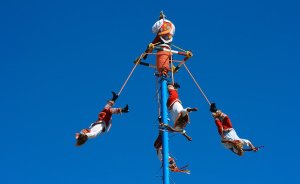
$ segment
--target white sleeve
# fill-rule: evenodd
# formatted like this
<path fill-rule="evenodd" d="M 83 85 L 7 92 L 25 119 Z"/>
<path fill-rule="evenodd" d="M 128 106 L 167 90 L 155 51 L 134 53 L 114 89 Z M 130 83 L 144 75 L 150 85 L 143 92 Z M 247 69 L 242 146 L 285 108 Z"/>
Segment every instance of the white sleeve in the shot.
<path fill-rule="evenodd" d="M 245 139 L 241 139 L 243 143 L 249 147 L 250 147 L 251 142 L 249 140 Z"/>

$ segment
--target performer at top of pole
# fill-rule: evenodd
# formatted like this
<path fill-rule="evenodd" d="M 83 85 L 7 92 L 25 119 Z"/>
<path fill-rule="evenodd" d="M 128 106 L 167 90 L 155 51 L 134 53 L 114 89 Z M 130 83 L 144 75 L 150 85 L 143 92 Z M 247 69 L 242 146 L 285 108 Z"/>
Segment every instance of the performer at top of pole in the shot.
<path fill-rule="evenodd" d="M 162 10 L 159 16 L 159 20 L 155 22 L 155 23 L 152 27 L 152 32 L 157 35 L 156 36 L 152 42 L 154 44 L 158 43 L 159 42 L 167 44 L 172 42 L 174 34 L 175 34 L 175 26 L 170 20 L 166 19 L 166 17 Z"/>
<path fill-rule="evenodd" d="M 97 137 L 99 135 L 105 133 L 109 131 L 112 124 L 112 114 L 129 113 L 129 108 L 127 104 L 124 108 L 112 108 L 112 107 L 119 96 L 116 93 L 112 92 L 113 96 L 111 100 L 110 99 L 102 110 L 98 115 L 98 119 L 96 122 L 92 123 L 88 129 L 82 129 L 80 133 L 76 133 L 76 145 L 79 146 L 83 145 L 88 139 Z"/>
<path fill-rule="evenodd" d="M 175 25 L 169 20 L 167 20 L 165 15 L 161 10 L 160 14 L 159 19 L 152 27 L 152 32 L 157 35 L 156 36 L 152 42 L 149 45 L 145 52 L 146 53 L 149 53 L 153 51 L 154 44 L 155 45 L 164 48 L 171 49 L 170 47 L 170 43 L 172 42 L 174 34 L 175 34 Z M 156 68 L 160 76 L 163 75 L 167 75 L 170 70 L 170 59 L 172 55 L 172 53 L 168 51 L 165 51 L 161 50 L 157 52 L 156 59 Z M 143 57 L 144 61 L 147 58 L 147 54 Z"/>

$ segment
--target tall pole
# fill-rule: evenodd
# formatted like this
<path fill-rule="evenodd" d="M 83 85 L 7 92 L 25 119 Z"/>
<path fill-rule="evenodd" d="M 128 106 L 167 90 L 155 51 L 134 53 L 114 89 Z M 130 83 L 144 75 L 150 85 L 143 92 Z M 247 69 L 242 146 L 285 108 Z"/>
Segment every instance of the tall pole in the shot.
<path fill-rule="evenodd" d="M 168 137 L 168 133 L 167 131 L 163 131 L 162 141 L 163 165 L 163 184 L 169 184 L 169 148 Z M 167 104 L 167 81 L 165 76 L 162 76 L 161 79 L 161 111 L 162 121 L 164 124 L 168 124 Z"/>

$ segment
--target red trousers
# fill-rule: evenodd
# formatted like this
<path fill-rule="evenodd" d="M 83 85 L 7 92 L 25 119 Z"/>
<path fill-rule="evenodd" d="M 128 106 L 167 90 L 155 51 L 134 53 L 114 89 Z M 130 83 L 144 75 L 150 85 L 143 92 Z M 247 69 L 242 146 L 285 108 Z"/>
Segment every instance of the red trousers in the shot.
<path fill-rule="evenodd" d="M 230 129 L 228 128 L 233 128 L 232 124 L 228 116 L 225 116 L 222 121 L 218 118 L 215 119 L 215 123 L 217 127 L 219 134 L 221 135 L 223 134 L 223 130 Z"/>

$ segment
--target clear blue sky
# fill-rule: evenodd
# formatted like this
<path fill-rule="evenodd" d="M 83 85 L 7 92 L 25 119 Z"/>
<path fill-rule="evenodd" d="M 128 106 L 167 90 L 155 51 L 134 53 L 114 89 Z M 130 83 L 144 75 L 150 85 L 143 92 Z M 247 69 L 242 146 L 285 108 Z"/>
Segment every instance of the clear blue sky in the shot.
<path fill-rule="evenodd" d="M 117 102 L 116 106 L 123 106 L 129 103 L 130 113 L 114 117 L 112 129 L 108 134 L 89 141 L 82 148 L 75 147 L 74 134 L 94 121 L 107 99 L 111 97 L 111 90 L 118 92 L 133 66 L 133 60 L 143 51 L 154 36 L 151 32 L 151 27 L 158 17 L 160 11 L 164 10 L 167 16 L 177 26 L 173 44 L 194 52 L 194 56 L 187 64 L 210 100 L 216 102 L 219 107 L 230 116 L 234 126 L 240 137 L 249 139 L 256 145 L 265 145 L 265 149 L 256 153 L 248 153 L 243 157 L 239 157 L 224 149 L 220 143 L 216 128 L 208 110 L 208 105 L 185 70 L 181 70 L 174 78 L 181 84 L 180 95 L 184 106 L 198 107 L 199 111 L 191 115 L 191 123 L 187 129 L 193 138 L 193 142 L 188 142 L 181 135 L 170 136 L 170 151 L 177 159 L 178 165 L 190 164 L 192 175 L 178 174 L 170 174 L 176 184 L 185 183 L 213 183 L 235 182 L 244 184 L 263 183 L 299 183 L 300 149 L 298 145 L 299 115 L 300 21 L 299 2 L 295 0 L 280 1 L 276 0 L 226 1 L 219 0 L 203 1 L 196 0 L 174 1 L 140 1 L 136 0 L 100 1 L 57 0 L 47 1 L 27 1 L 13 0 L 0 2 L 0 102 L 1 128 L 0 169 L 1 183 L 10 184 L 42 184 L 106 183 L 110 184 L 129 183 L 141 183 L 145 184 L 162 183 L 159 176 L 161 175 L 160 164 L 156 156 L 153 143 L 157 135 L 157 106 L 155 98 L 155 80 L 152 68 L 138 67 Z M 154 62 L 153 55 L 147 61 Z"/>

